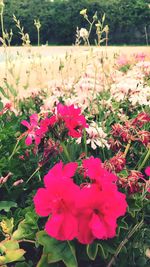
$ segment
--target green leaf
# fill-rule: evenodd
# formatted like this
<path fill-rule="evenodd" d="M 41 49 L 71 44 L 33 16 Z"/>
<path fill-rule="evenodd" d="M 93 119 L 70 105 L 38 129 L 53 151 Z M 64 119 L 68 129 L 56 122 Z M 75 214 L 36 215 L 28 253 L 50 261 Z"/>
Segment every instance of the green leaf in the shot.
<path fill-rule="evenodd" d="M 16 263 L 15 267 L 28 267 L 30 266 L 26 263 L 24 262 L 20 263 L 22 262 L 18 263 Z M 45 267 L 46 267 L 46 266 L 45 265 Z"/>
<path fill-rule="evenodd" d="M 129 229 L 128 225 L 125 221 L 125 220 L 124 216 L 123 219 L 122 217 L 118 223 L 117 234 L 118 237 L 120 233 L 121 228 L 122 229 L 128 230 Z"/>
<path fill-rule="evenodd" d="M 98 252 L 105 260 L 108 256 L 108 252 L 109 253 L 113 254 L 115 251 L 115 249 L 110 246 L 110 245 L 103 241 L 99 241 L 99 242 L 96 241 L 91 244 L 86 246 L 86 248 L 87 254 L 90 259 L 94 261 L 96 259 Z"/>
<path fill-rule="evenodd" d="M 48 236 L 46 232 L 44 231 L 39 231 L 37 235 L 37 239 L 39 244 L 43 245 L 43 252 L 44 254 L 48 254 L 48 263 L 54 263 L 62 260 L 67 267 L 76 267 L 78 266 L 74 247 L 73 248 L 73 243 L 68 242 L 64 241 L 66 242 L 59 241 Z"/>
<path fill-rule="evenodd" d="M 9 240 L 5 240 L 0 243 L 0 264 L 4 264 L 16 261 L 22 260 L 24 258 L 22 258 L 25 253 L 25 251 L 24 250 L 19 248 L 19 245 L 17 241 Z"/>
<path fill-rule="evenodd" d="M 140 211 L 142 207 L 141 207 L 140 203 L 137 203 L 135 199 L 130 199 L 128 205 L 128 211 L 134 219 L 135 215 L 136 217 L 136 213 Z"/>
<path fill-rule="evenodd" d="M 100 254 L 104 255 L 103 256 L 103 258 L 107 258 L 108 253 L 104 251 L 104 249 L 102 245 L 99 243 L 95 242 L 89 245 L 87 245 L 87 249 L 86 247 L 88 257 L 92 260 L 94 261 L 96 258 L 98 251 L 100 251 Z"/>
<path fill-rule="evenodd" d="M 0 225 L 2 229 L 2 231 L 6 234 L 10 234 L 8 235 L 12 234 L 12 233 L 14 226 L 14 219 L 13 218 L 7 219 L 9 218 L 3 218 L 0 223 Z"/>
<path fill-rule="evenodd" d="M 9 212 L 11 208 L 17 207 L 17 203 L 12 201 L 0 201 L 0 211 L 3 210 L 7 212 Z"/>
<path fill-rule="evenodd" d="M 5 86 L 6 84 L 7 88 L 14 97 L 17 97 L 18 93 L 16 89 L 11 85 L 5 81 Z"/>
<path fill-rule="evenodd" d="M 37 216 L 34 211 L 32 212 L 27 212 L 26 216 L 25 214 L 25 219 L 20 222 L 17 229 L 13 234 L 12 237 L 14 240 L 18 240 L 24 238 L 26 238 L 31 239 L 35 237 L 35 234 L 38 228 L 37 224 L 37 220 L 38 220 Z"/>
<path fill-rule="evenodd" d="M 44 267 L 42 266 L 46 267 L 49 267 L 48 260 L 48 254 L 42 254 L 41 258 L 36 267 Z"/>
<path fill-rule="evenodd" d="M 7 97 L 5 98 L 9 99 L 9 97 L 6 93 L 5 90 L 1 87 L 0 86 L 0 91 L 4 97 Z"/>
<path fill-rule="evenodd" d="M 0 112 L 3 108 L 3 104 L 0 100 Z"/>

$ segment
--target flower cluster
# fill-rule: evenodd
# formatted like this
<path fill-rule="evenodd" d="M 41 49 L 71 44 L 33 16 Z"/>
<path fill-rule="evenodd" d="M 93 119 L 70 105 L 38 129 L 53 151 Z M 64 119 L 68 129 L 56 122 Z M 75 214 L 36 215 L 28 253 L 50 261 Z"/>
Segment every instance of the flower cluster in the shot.
<path fill-rule="evenodd" d="M 75 138 L 78 138 L 82 136 L 82 131 L 83 129 L 88 127 L 88 125 L 85 118 L 81 113 L 81 109 L 80 108 L 76 108 L 74 105 L 66 106 L 60 103 L 57 106 L 55 113 L 57 113 L 50 119 L 53 119 L 53 122 L 52 127 L 56 122 L 61 124 L 63 122 L 65 126 L 65 127 L 68 131 L 68 135 Z"/>
<path fill-rule="evenodd" d="M 27 146 L 31 145 L 33 141 L 34 141 L 36 145 L 39 145 L 42 139 L 48 131 L 57 127 L 55 130 L 56 136 L 59 140 L 63 137 L 64 133 L 74 138 L 78 138 L 82 136 L 82 131 L 84 128 L 88 128 L 88 125 L 85 118 L 81 113 L 81 109 L 80 108 L 76 108 L 74 105 L 66 106 L 60 103 L 59 103 L 56 108 L 54 113 L 55 114 L 49 117 L 46 113 L 44 119 L 40 119 L 40 116 L 37 114 L 32 114 L 30 117 L 30 123 L 24 119 L 21 123 L 29 129 L 26 132 L 21 135 L 20 140 L 23 136 L 27 136 L 25 142 Z"/>
<path fill-rule="evenodd" d="M 114 139 L 111 138 L 109 141 L 110 144 L 112 149 L 117 147 L 119 148 L 123 145 L 120 143 L 124 142 L 135 141 L 139 141 L 145 145 L 145 146 L 149 145 L 150 141 L 150 132 L 140 128 L 142 127 L 148 123 L 150 122 L 150 118 L 149 114 L 145 113 L 146 112 L 141 112 L 134 118 L 130 120 L 127 120 L 123 123 L 125 124 L 115 123 L 116 124 L 112 125 L 112 129 L 111 134 L 113 135 Z M 119 141 L 118 139 L 119 137 Z"/>
<path fill-rule="evenodd" d="M 59 240 L 70 240 L 77 238 L 81 244 L 90 244 L 96 239 L 104 239 L 113 238 L 116 234 L 117 222 L 117 218 L 124 215 L 126 211 L 127 205 L 124 194 L 119 192 L 116 185 L 117 178 L 114 174 L 109 172 L 104 168 L 100 159 L 98 158 L 91 157 L 82 161 L 82 166 L 81 166 L 83 177 L 80 172 L 80 177 L 83 181 L 79 183 L 74 181 L 73 177 L 78 173 L 77 178 L 79 175 L 78 164 L 75 162 L 71 162 L 65 165 L 61 162 L 57 163 L 48 173 L 44 178 L 44 183 L 45 187 L 38 190 L 34 198 L 35 209 L 37 214 L 41 216 L 50 216 L 45 226 L 46 232 L 51 236 Z"/>
<path fill-rule="evenodd" d="M 113 171 L 117 173 L 123 170 L 124 166 L 125 168 L 126 160 L 124 154 L 125 153 L 119 152 L 117 154 L 110 159 L 105 161 L 104 164 L 104 165 L 109 171 Z"/>
<path fill-rule="evenodd" d="M 138 192 L 142 192 L 144 188 L 147 192 L 150 192 L 150 185 L 149 180 L 147 180 L 145 179 L 143 174 L 139 171 L 134 170 L 130 170 L 127 177 L 120 177 L 118 182 L 119 184 L 122 188 L 126 188 L 129 194 L 134 194 Z M 145 174 L 147 172 L 147 168 L 146 170 Z"/>

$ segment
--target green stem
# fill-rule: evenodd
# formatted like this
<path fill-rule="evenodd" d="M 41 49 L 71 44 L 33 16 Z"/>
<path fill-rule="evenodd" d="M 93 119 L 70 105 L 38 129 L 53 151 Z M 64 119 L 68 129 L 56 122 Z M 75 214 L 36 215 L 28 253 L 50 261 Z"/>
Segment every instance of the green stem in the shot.
<path fill-rule="evenodd" d="M 69 162 L 71 161 L 71 159 L 65 144 L 63 143 L 61 143 L 61 144 L 63 148 L 64 153 Z"/>
<path fill-rule="evenodd" d="M 41 30 L 37 29 L 38 35 L 38 46 L 40 46 L 40 31 Z"/>
<path fill-rule="evenodd" d="M 144 159 L 138 169 L 138 171 L 141 171 L 145 165 L 147 161 L 150 157 L 150 149 L 149 149 Z"/>
<path fill-rule="evenodd" d="M 26 182 L 26 184 L 30 181 L 35 174 L 40 170 L 40 167 L 38 167 L 32 174 L 28 179 Z"/>
<path fill-rule="evenodd" d="M 126 157 L 127 154 L 131 145 L 131 141 L 130 139 L 125 149 L 124 153 L 124 157 Z"/>
<path fill-rule="evenodd" d="M 114 263 L 118 255 L 122 249 L 132 236 L 143 224 L 143 219 L 142 221 L 135 225 L 132 230 L 128 233 L 127 237 L 121 242 L 116 250 L 116 251 L 114 255 L 106 267 L 111 267 Z"/>
<path fill-rule="evenodd" d="M 86 130 L 84 129 L 83 135 L 84 145 L 86 157 L 87 157 L 88 151 L 88 149 L 86 141 Z"/>
<path fill-rule="evenodd" d="M 19 143 L 20 140 L 18 139 L 16 144 L 14 148 L 12 153 L 8 159 L 10 161 L 13 156 L 15 153 L 17 149 L 17 147 Z"/>
<path fill-rule="evenodd" d="M 37 241 L 26 239 L 21 239 L 23 240 L 19 240 L 18 243 L 25 242 L 31 243 L 35 244 L 36 242 Z"/>
<path fill-rule="evenodd" d="M 3 14 L 3 9 L 0 14 L 1 20 L 1 25 L 2 37 L 4 41 L 4 27 Z"/>

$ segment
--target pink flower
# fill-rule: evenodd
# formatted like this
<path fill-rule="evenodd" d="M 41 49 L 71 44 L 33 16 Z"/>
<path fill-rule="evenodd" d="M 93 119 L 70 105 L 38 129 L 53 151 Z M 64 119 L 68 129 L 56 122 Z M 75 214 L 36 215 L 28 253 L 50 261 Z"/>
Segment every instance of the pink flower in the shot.
<path fill-rule="evenodd" d="M 74 105 L 66 106 L 60 103 L 57 106 L 56 111 L 56 115 L 51 117 L 51 122 L 52 126 L 57 122 L 63 121 L 65 125 L 65 126 L 68 130 L 68 135 L 75 138 L 78 138 L 82 136 L 82 131 L 83 129 L 88 127 L 88 125 L 85 118 L 81 113 L 81 109 L 79 108 L 75 108 Z"/>
<path fill-rule="evenodd" d="M 75 172 L 77 167 L 77 163 L 69 163 L 63 166 L 62 161 L 53 167 L 44 178 L 45 188 L 40 188 L 37 192 L 34 198 L 34 202 L 36 211 L 39 215 L 43 216 L 47 216 L 51 215 L 49 220 L 47 222 L 45 228 L 46 232 L 51 236 L 59 240 L 71 240 L 75 238 L 77 234 L 78 228 L 78 224 L 76 216 L 75 202 L 80 190 L 78 186 L 74 184 L 71 178 Z"/>
<path fill-rule="evenodd" d="M 132 120 L 132 124 L 140 127 L 140 128 L 145 124 L 149 122 L 150 122 L 150 115 L 148 113 L 142 112 L 138 114 L 137 117 Z"/>
<path fill-rule="evenodd" d="M 99 185 L 104 186 L 105 184 L 112 183 L 117 181 L 117 176 L 112 173 L 111 173 L 104 168 L 100 159 L 99 158 L 95 158 L 91 156 L 89 159 L 87 159 L 83 160 L 83 167 L 85 171 L 85 176 L 87 176 L 92 180 L 98 183 Z"/>
<path fill-rule="evenodd" d="M 148 177 L 149 175 L 150 177 L 150 166 L 148 166 L 147 168 L 146 166 L 145 173 Z"/>
<path fill-rule="evenodd" d="M 150 142 L 150 132 L 148 131 L 142 130 L 137 132 L 138 137 L 137 140 L 141 141 L 143 144 L 147 146 Z"/>
<path fill-rule="evenodd" d="M 110 159 L 105 161 L 104 163 L 104 167 L 105 166 L 107 170 L 117 172 L 115 173 L 122 171 L 125 166 L 126 162 L 126 160 L 123 153 L 122 152 L 118 152 L 115 156 Z"/>
<path fill-rule="evenodd" d="M 78 217 L 79 223 L 78 240 L 84 244 L 88 244 L 92 242 L 95 238 L 102 239 L 106 239 L 114 237 L 116 234 L 117 222 L 117 218 L 124 215 L 126 211 L 127 205 L 124 194 L 118 192 L 116 184 L 114 183 L 118 178 L 104 169 L 100 160 L 92 157 L 87 160 L 83 160 L 83 165 L 86 171 L 88 177 L 92 179 L 93 183 L 92 184 L 88 184 L 82 187 L 78 199 L 77 198 L 79 211 Z M 120 203 L 120 205 L 117 204 Z"/>
<path fill-rule="evenodd" d="M 141 53 L 138 53 L 134 55 L 136 60 L 139 61 L 144 61 L 146 57 L 146 53 L 145 55 L 142 51 Z"/>
<path fill-rule="evenodd" d="M 2 115 L 8 111 L 8 110 L 12 110 L 13 112 L 12 104 L 8 102 L 8 103 L 5 104 L 3 108 L 0 112 L 0 115 Z"/>
<path fill-rule="evenodd" d="M 37 192 L 34 198 L 35 209 L 37 214 L 41 216 L 50 216 L 45 226 L 46 232 L 51 236 L 59 240 L 70 240 L 77 238 L 82 244 L 89 244 L 95 239 L 105 239 L 114 237 L 116 234 L 117 222 L 117 218 L 124 215 L 126 211 L 127 205 L 124 194 L 118 192 L 116 184 L 117 177 L 113 174 L 108 172 L 103 166 L 101 160 L 97 158 L 91 157 L 89 159 L 83 160 L 83 164 L 82 168 L 84 171 L 83 183 L 79 186 L 75 184 L 72 178 L 75 174 L 78 165 L 74 162 L 71 162 L 65 165 L 61 162 L 55 165 L 44 178 L 45 188 L 40 188 Z M 85 184 L 85 177 L 88 182 Z M 82 171 L 81 175 L 80 179 L 82 179 Z"/>
<path fill-rule="evenodd" d="M 41 137 L 36 134 L 37 129 L 39 129 L 38 122 L 38 114 L 32 114 L 30 117 L 30 124 L 28 121 L 24 120 L 20 123 L 23 125 L 27 127 L 28 129 L 20 138 L 25 135 L 27 135 L 27 137 L 25 141 L 25 143 L 27 146 L 31 145 L 33 140 L 35 140 L 35 144 L 38 145 L 40 143 L 41 139 Z"/>
<path fill-rule="evenodd" d="M 116 186 L 110 184 L 107 188 L 102 190 L 95 184 L 91 185 L 92 186 L 82 188 L 80 194 L 80 202 L 79 204 L 80 208 L 80 212 L 78 216 L 79 223 L 78 240 L 84 244 L 88 244 L 92 242 L 95 238 L 102 239 L 106 239 L 114 237 L 116 235 L 117 221 L 116 223 L 118 217 L 124 215 L 127 207 L 127 204 L 125 200 L 125 195 L 117 191 Z M 117 204 L 120 203 L 120 205 Z"/>

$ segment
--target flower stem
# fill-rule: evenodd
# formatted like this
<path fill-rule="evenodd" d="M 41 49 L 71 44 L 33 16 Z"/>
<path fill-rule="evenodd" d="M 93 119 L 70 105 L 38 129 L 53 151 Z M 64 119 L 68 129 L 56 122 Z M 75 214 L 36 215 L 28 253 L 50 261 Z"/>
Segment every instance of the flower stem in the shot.
<path fill-rule="evenodd" d="M 19 240 L 18 243 L 24 242 L 31 243 L 35 244 L 36 242 L 37 241 L 26 239 L 21 239 L 23 240 Z"/>
<path fill-rule="evenodd" d="M 84 129 L 83 137 L 84 143 L 85 153 L 87 158 L 88 150 L 86 140 L 86 130 Z"/>
<path fill-rule="evenodd" d="M 32 174 L 28 179 L 26 182 L 26 184 L 30 181 L 35 174 L 40 170 L 40 167 L 38 167 Z"/>
<path fill-rule="evenodd" d="M 142 221 L 135 225 L 128 234 L 126 238 L 120 243 L 116 250 L 116 251 L 114 255 L 106 267 L 111 267 L 114 263 L 118 255 L 122 249 L 132 236 L 143 224 L 143 219 Z"/>
<path fill-rule="evenodd" d="M 40 31 L 41 30 L 37 29 L 38 35 L 38 46 L 40 46 Z"/>
<path fill-rule="evenodd" d="M 138 171 L 141 171 L 142 169 L 145 165 L 145 164 L 150 157 L 150 149 L 149 149 L 144 159 L 138 168 Z"/>
<path fill-rule="evenodd" d="M 71 159 L 65 144 L 63 143 L 61 143 L 61 144 L 63 148 L 64 153 L 69 162 L 71 161 Z"/>
<path fill-rule="evenodd" d="M 0 14 L 1 20 L 1 25 L 2 37 L 4 41 L 4 27 L 3 14 L 3 9 Z"/>
<path fill-rule="evenodd" d="M 131 140 L 129 140 L 124 152 L 124 156 L 125 158 L 127 154 L 131 145 Z"/>
<path fill-rule="evenodd" d="M 9 156 L 8 160 L 10 161 L 13 156 L 15 153 L 17 149 L 17 147 L 19 143 L 20 140 L 18 139 L 16 144 L 13 150 L 11 155 Z"/>

